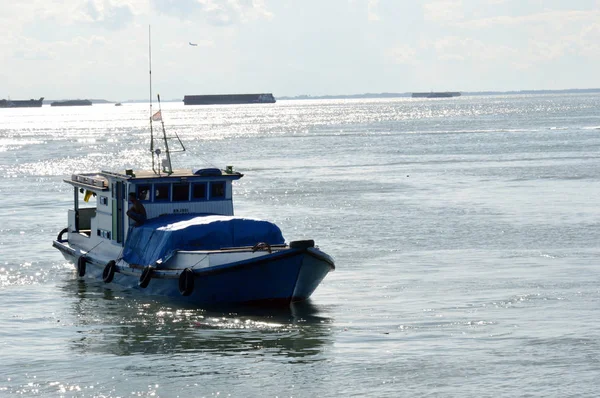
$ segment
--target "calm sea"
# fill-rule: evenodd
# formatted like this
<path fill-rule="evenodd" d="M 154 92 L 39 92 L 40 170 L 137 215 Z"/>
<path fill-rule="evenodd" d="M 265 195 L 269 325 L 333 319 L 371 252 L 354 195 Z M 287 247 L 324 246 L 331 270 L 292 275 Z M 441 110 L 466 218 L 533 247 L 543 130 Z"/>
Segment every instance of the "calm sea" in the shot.
<path fill-rule="evenodd" d="M 595 95 L 513 95 L 432 99 L 280 101 L 273 105 L 185 107 L 180 103 L 162 103 L 167 132 L 178 132 L 188 151 L 172 155 L 175 167 L 232 166 L 246 175 L 234 187 L 236 214 L 268 219 L 280 225 L 287 240 L 312 238 L 336 260 L 337 270 L 329 274 L 308 303 L 281 310 L 224 309 L 220 311 L 184 307 L 168 300 L 105 286 L 102 282 L 82 281 L 50 243 L 65 225 L 73 191 L 62 180 L 74 172 L 149 168 L 148 104 L 96 105 L 89 107 L 0 109 L 0 396 L 79 397 L 316 397 L 366 396 L 381 397 L 510 397 L 523 396 L 594 397 L 600 391 L 600 188 L 600 98 Z"/>

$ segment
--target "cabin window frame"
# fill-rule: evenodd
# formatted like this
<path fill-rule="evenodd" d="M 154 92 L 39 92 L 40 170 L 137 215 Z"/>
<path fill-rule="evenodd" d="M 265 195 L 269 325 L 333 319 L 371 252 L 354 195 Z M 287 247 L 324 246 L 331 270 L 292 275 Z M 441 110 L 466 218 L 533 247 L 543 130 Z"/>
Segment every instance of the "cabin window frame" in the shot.
<path fill-rule="evenodd" d="M 152 202 L 154 189 L 153 188 L 153 184 L 149 183 L 146 183 L 142 184 L 137 184 L 135 188 L 136 190 L 136 198 L 142 202 L 145 203 Z M 148 199 L 142 199 L 140 194 L 144 191 L 140 188 L 146 188 L 147 186 L 148 192 L 148 196 L 147 194 Z"/>
<path fill-rule="evenodd" d="M 191 183 L 190 196 L 190 201 L 196 202 L 207 201 L 208 199 L 208 182 L 204 181 L 199 181 L 201 182 L 193 182 Z M 198 186 L 203 186 L 204 188 L 204 193 L 203 197 L 196 197 L 195 194 L 195 188 Z"/>
<path fill-rule="evenodd" d="M 170 183 L 155 183 L 154 185 L 153 183 L 152 196 L 153 202 L 167 203 L 172 202 L 172 184 Z M 165 198 L 157 198 L 156 194 L 157 190 L 162 187 L 167 188 L 167 197 Z"/>
<path fill-rule="evenodd" d="M 208 188 L 208 192 L 209 194 L 208 199 L 211 200 L 225 200 L 226 198 L 226 193 L 227 185 L 225 181 L 211 181 Z M 222 194 L 218 196 L 217 196 L 213 194 L 213 187 L 219 187 L 217 186 L 222 186 Z"/>
<path fill-rule="evenodd" d="M 190 184 L 187 182 L 177 182 L 179 183 L 175 183 L 171 184 L 171 202 L 175 203 L 188 202 L 190 201 L 190 195 L 191 193 L 190 188 Z M 175 192 L 177 187 L 186 187 L 187 189 L 187 197 L 184 199 L 176 199 L 176 192 Z"/>

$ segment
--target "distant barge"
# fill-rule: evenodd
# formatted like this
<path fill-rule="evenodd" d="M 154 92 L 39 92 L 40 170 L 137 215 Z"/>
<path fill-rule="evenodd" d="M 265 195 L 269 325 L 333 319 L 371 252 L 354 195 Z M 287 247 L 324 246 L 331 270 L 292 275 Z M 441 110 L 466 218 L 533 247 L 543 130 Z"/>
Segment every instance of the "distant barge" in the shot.
<path fill-rule="evenodd" d="M 0 100 L 0 108 L 35 107 L 42 107 L 44 97 L 37 100 L 33 99 L 27 100 L 12 100 L 8 99 L 8 100 L 4 99 Z"/>
<path fill-rule="evenodd" d="M 461 92 L 418 92 L 416 93 L 412 93 L 412 98 L 445 98 L 461 96 Z"/>
<path fill-rule="evenodd" d="M 65 101 L 56 101 L 51 103 L 51 106 L 91 106 L 92 102 L 88 100 L 67 100 Z"/>
<path fill-rule="evenodd" d="M 244 104 L 267 103 L 275 103 L 276 101 L 271 93 L 262 93 L 260 94 L 229 94 L 207 95 L 188 95 L 184 96 L 184 105 L 203 105 L 226 104 Z"/>

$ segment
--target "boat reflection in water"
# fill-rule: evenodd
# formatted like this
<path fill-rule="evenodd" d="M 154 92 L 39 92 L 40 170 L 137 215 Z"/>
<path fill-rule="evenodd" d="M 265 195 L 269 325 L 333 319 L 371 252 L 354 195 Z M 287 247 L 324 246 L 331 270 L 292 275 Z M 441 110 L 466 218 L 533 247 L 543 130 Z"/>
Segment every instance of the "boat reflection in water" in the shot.
<path fill-rule="evenodd" d="M 291 362 L 309 362 L 322 360 L 321 354 L 323 347 L 333 345 L 331 330 L 332 319 L 319 314 L 324 308 L 320 309 L 309 300 L 293 304 L 288 308 L 240 307 L 225 309 L 212 308 L 208 310 L 185 306 L 168 298 L 140 296 L 128 290 L 110 290 L 100 283 L 79 280 L 66 283 L 63 288 L 66 298 L 73 300 L 71 320 L 63 320 L 61 325 L 76 328 L 78 337 L 72 341 L 71 348 L 79 353 L 90 354 L 108 354 L 122 356 L 142 354 L 147 355 L 175 354 L 198 355 L 198 359 L 207 353 L 223 356 L 245 355 L 286 357 Z"/>

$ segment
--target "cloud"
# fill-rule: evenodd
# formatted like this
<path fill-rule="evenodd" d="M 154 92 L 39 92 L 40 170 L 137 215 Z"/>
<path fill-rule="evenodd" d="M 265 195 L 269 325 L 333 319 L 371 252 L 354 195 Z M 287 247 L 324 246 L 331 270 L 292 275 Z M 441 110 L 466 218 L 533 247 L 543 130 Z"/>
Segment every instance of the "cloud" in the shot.
<path fill-rule="evenodd" d="M 229 0 L 225 1 L 213 0 L 151 0 L 151 4 L 155 9 L 164 14 L 176 17 L 182 20 L 192 20 L 200 16 L 204 16 L 209 24 L 219 26 L 223 26 L 247 22 L 251 20 L 262 19 L 270 19 L 275 16 L 267 7 L 264 0 Z"/>
<path fill-rule="evenodd" d="M 464 18 L 463 4 L 461 0 L 438 0 L 423 5 L 423 13 L 425 21 L 436 22 L 446 22 L 459 21 Z"/>
<path fill-rule="evenodd" d="M 367 8 L 368 10 L 368 20 L 371 21 L 378 21 L 381 19 L 380 18 L 377 13 L 377 8 L 379 1 L 380 0 L 368 0 Z"/>
<path fill-rule="evenodd" d="M 30 45 L 28 46 L 24 46 L 15 51 L 11 55 L 15 60 L 31 61 L 46 61 L 58 59 L 53 52 L 46 48 L 34 47 Z"/>
<path fill-rule="evenodd" d="M 114 4 L 110 1 L 106 0 L 89 0 L 82 5 L 80 10 L 83 17 L 89 19 L 90 22 L 95 23 L 101 23 L 102 26 L 110 30 L 115 30 L 122 29 L 129 25 L 133 20 L 133 13 L 129 5 L 122 5 Z"/>
<path fill-rule="evenodd" d="M 439 0 L 424 5 L 425 16 L 427 20 L 437 22 L 441 33 L 453 33 L 446 36 L 426 38 L 417 54 L 417 58 L 425 51 L 433 49 L 438 60 L 443 61 L 468 62 L 497 62 L 520 69 L 529 68 L 545 68 L 548 63 L 577 58 L 600 60 L 600 10 L 594 9 L 586 11 L 573 9 L 563 10 L 546 9 L 524 15 L 499 15 L 483 18 L 472 18 L 485 11 L 483 7 L 504 2 L 503 0 L 489 0 L 465 8 L 460 0 Z M 507 8 L 505 12 L 514 12 Z"/>
<path fill-rule="evenodd" d="M 274 13 L 268 9 L 264 0 L 251 0 L 246 2 L 251 3 L 246 8 L 246 15 L 248 19 L 266 19 L 268 20 L 274 18 Z"/>
<path fill-rule="evenodd" d="M 560 27 L 572 23 L 592 23 L 600 19 L 600 11 L 587 11 L 571 10 L 565 11 L 551 10 L 527 15 L 511 16 L 503 15 L 487 18 L 464 20 L 456 23 L 457 27 L 472 29 L 499 27 L 523 26 L 544 25 L 550 27 Z"/>
<path fill-rule="evenodd" d="M 555 37 L 525 37 L 520 44 L 492 42 L 480 39 L 453 35 L 430 40 L 422 41 L 418 52 L 410 55 L 418 58 L 428 50 L 433 50 L 435 55 L 435 62 L 455 62 L 476 65 L 480 67 L 504 65 L 508 68 L 519 70 L 533 69 L 542 70 L 549 65 L 567 59 L 579 59 L 577 57 L 600 60 L 600 24 L 587 26 L 578 34 L 572 34 Z"/>
<path fill-rule="evenodd" d="M 61 27 L 79 24 L 93 24 L 109 30 L 117 30 L 125 28 L 134 21 L 134 11 L 138 6 L 140 0 L 126 0 L 122 1 L 112 0 L 88 0 L 84 1 L 74 0 L 65 0 L 58 6 L 52 2 L 36 0 L 31 2 L 25 2 L 3 9 L 4 17 L 3 26 L 8 26 L 4 22 L 13 19 L 22 27 L 30 23 L 37 26 L 47 23 Z"/>
<path fill-rule="evenodd" d="M 204 2 L 199 0 L 150 0 L 151 7 L 163 14 L 178 17 L 183 20 L 188 19 L 193 19 L 195 15 L 199 14 L 205 7 Z"/>

